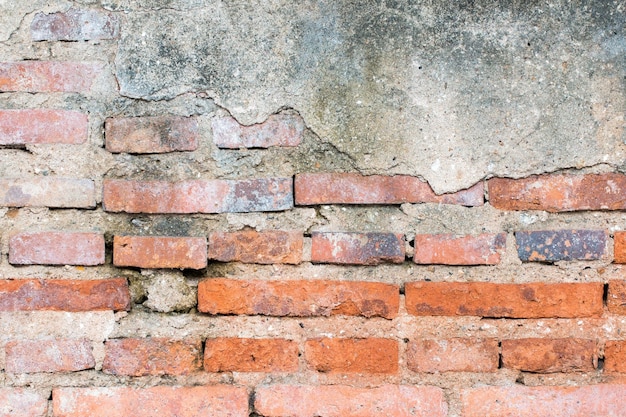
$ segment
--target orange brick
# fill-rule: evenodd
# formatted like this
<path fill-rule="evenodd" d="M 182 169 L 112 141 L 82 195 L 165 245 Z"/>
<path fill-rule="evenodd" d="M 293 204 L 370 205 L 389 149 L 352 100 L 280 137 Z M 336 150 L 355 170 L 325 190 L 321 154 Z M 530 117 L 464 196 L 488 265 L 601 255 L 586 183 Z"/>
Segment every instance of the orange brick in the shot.
<path fill-rule="evenodd" d="M 81 144 L 86 142 L 88 131 L 88 120 L 87 115 L 76 111 L 35 109 L 27 110 L 0 110 L 0 145 L 50 144 Z"/>
<path fill-rule="evenodd" d="M 154 415 L 184 417 L 248 417 L 248 391 L 244 388 L 232 386 L 215 385 L 209 386 L 180 387 L 176 386 L 159 386 L 147 388 L 115 387 L 73 388 L 57 388 L 53 390 L 52 398 L 53 414 L 59 417 L 154 417 Z"/>
<path fill-rule="evenodd" d="M 518 284 L 504 284 L 473 282 L 414 282 L 405 284 L 405 298 L 408 314 L 420 316 L 467 316 L 525 318 L 545 318 L 558 317 L 565 318 L 588 317 L 601 317 L 603 310 L 603 283 L 568 283 L 550 284 L 540 283 Z"/>
<path fill-rule="evenodd" d="M 513 416 L 536 417 L 595 417 L 622 416 L 626 415 L 626 403 L 623 399 L 626 394 L 626 385 L 599 384 L 590 386 L 574 387 L 545 386 L 529 387 L 518 385 L 512 385 L 500 387 L 484 387 L 466 390 L 462 394 L 462 417 L 494 417 Z"/>
<path fill-rule="evenodd" d="M 626 262 L 626 232 L 614 232 L 614 262 L 622 264 Z"/>
<path fill-rule="evenodd" d="M 103 204 L 106 211 L 115 212 L 140 213 L 177 213 L 181 214 L 202 213 L 281 211 L 293 208 L 292 178 L 269 178 L 267 179 L 235 180 L 189 180 L 177 182 L 157 181 L 104 180 Z"/>
<path fill-rule="evenodd" d="M 151 375 L 185 375 L 201 369 L 201 356 L 202 348 L 200 340 L 176 340 L 164 338 L 127 338 L 108 340 L 105 345 L 105 356 L 103 366 L 103 372 L 118 375 L 141 376 Z"/>
<path fill-rule="evenodd" d="M 44 417 L 48 415 L 48 402 L 47 398 L 37 392 L 21 388 L 0 388 L 0 415 L 14 417 Z"/>
<path fill-rule="evenodd" d="M 414 262 L 418 264 L 472 265 L 494 265 L 499 263 L 501 254 L 505 251 L 506 237 L 505 233 L 498 234 L 482 234 L 478 236 L 458 236 L 447 234 L 421 234 L 415 236 L 415 246 Z"/>
<path fill-rule="evenodd" d="M 375 338 L 361 339 L 319 338 L 308 340 L 305 345 L 305 358 L 311 368 L 320 372 L 359 373 L 384 373 L 389 374 L 396 373 L 398 369 L 398 342 L 390 339 L 379 339 Z"/>
<path fill-rule="evenodd" d="M 198 148 L 198 123 L 196 117 L 157 116 L 153 117 L 108 118 L 105 122 L 106 149 L 110 152 L 119 153 L 134 153 L 138 154 L 151 153 L 163 153 L 177 151 L 192 151 Z"/>
<path fill-rule="evenodd" d="M 427 386 L 385 385 L 374 388 L 359 388 L 341 385 L 325 386 L 281 385 L 259 386 L 255 392 L 255 410 L 261 415 L 267 416 L 330 417 L 355 417 L 374 416 L 405 417 L 446 417 L 448 408 L 441 388 Z"/>
<path fill-rule="evenodd" d="M 23 311 L 46 310 L 79 312 L 84 311 L 113 310 L 130 310 L 130 296 L 129 289 L 126 279 L 122 278 L 113 279 L 91 280 L 62 280 L 52 279 L 42 280 L 34 279 L 0 280 L 0 311 Z"/>
<path fill-rule="evenodd" d="M 604 372 L 611 373 L 626 373 L 626 342 L 619 340 L 611 340 L 606 342 L 604 350 L 604 356 L 605 360 L 604 365 Z"/>
<path fill-rule="evenodd" d="M 626 315 L 626 281 L 622 280 L 610 280 L 608 287 L 607 304 L 608 310 L 612 313 L 622 315 Z"/>
<path fill-rule="evenodd" d="M 84 179 L 56 178 L 46 177 L 27 178 L 4 178 L 0 179 L 0 206 L 11 207 L 41 207 L 64 208 L 94 208 L 96 204 L 94 180 Z"/>
<path fill-rule="evenodd" d="M 554 174 L 541 175 L 520 179 L 496 178 L 488 180 L 489 202 L 493 207 L 503 210 L 542 210 L 553 212 L 588 210 L 622 210 L 626 208 L 626 201 L 621 197 L 626 191 L 626 176 L 622 174 L 609 173 L 607 174 L 588 174 L 584 175 Z"/>
<path fill-rule="evenodd" d="M 113 39 L 119 37 L 119 22 L 116 16 L 110 13 L 95 9 L 82 9 L 72 8 L 67 11 L 48 14 L 44 13 L 37 13 L 33 18 L 30 29 L 31 33 L 31 37 L 33 41 L 75 41 L 102 40 Z"/>
<path fill-rule="evenodd" d="M 346 315 L 372 317 L 378 316 L 391 319 L 397 316 L 399 305 L 399 289 L 398 285 L 372 282 L 362 282 L 318 280 L 269 281 L 216 278 L 202 281 L 198 286 L 198 309 L 202 312 L 212 314 L 230 314 L 307 317 L 312 316 Z"/>
<path fill-rule="evenodd" d="M 207 266 L 207 243 L 205 238 L 187 237 L 166 237 L 144 236 L 114 236 L 113 260 L 115 266 L 127 266 L 145 268 L 178 268 L 201 269 Z"/>
<path fill-rule="evenodd" d="M 95 79 L 102 71 L 104 65 L 99 63 L 75 62 L 35 61 L 24 61 L 20 62 L 0 62 L 0 92 L 75 92 L 84 93 L 89 92 Z"/>
<path fill-rule="evenodd" d="M 208 372 L 294 372 L 298 370 L 298 347 L 296 342 L 283 339 L 253 339 L 231 338 L 206 339 L 204 355 L 204 369 Z"/>
<path fill-rule="evenodd" d="M 410 370 L 417 372 L 433 373 L 442 372 L 496 372 L 498 368 L 499 356 L 499 348 L 497 339 L 454 338 L 450 339 L 415 340 L 410 342 L 407 349 L 407 365 Z"/>
<path fill-rule="evenodd" d="M 11 341 L 7 343 L 5 348 L 6 356 L 5 370 L 9 373 L 63 372 L 71 372 L 95 368 L 95 360 L 93 355 L 91 342 L 87 340 L 67 340 L 33 340 Z"/>
<path fill-rule="evenodd" d="M 103 235 L 95 233 L 49 232 L 35 232 L 31 233 L 23 233 L 12 236 L 9 241 L 9 264 L 30 265 L 34 264 L 47 265 L 79 265 L 90 266 L 103 264 L 105 260 L 105 244 Z"/>
<path fill-rule="evenodd" d="M 311 262 L 316 263 L 351 264 L 358 265 L 377 265 L 384 262 L 401 263 L 405 261 L 405 251 L 404 238 L 403 234 L 385 233 L 353 233 L 331 232 L 313 232 L 312 237 Z"/>
<path fill-rule="evenodd" d="M 302 141 L 305 125 L 301 117 L 297 115 L 279 114 L 275 115 L 270 115 L 265 122 L 248 126 L 242 126 L 233 117 L 227 117 L 213 118 L 212 125 L 214 143 L 220 148 L 228 148 L 232 149 L 241 148 L 266 148 L 274 146 L 284 146 L 289 147 L 298 146 Z"/>
<path fill-rule="evenodd" d="M 236 261 L 246 263 L 269 264 L 298 264 L 302 261 L 303 241 L 303 233 L 296 231 L 281 231 L 275 230 L 258 232 L 254 230 L 248 230 L 237 232 L 210 232 L 208 255 L 209 259 L 217 260 L 223 262 L 231 262 Z"/>
<path fill-rule="evenodd" d="M 482 182 L 477 184 L 466 190 L 450 194 L 436 195 L 428 183 L 421 181 L 418 177 L 402 176 L 385 176 L 377 175 L 367 176 L 351 173 L 305 173 L 296 175 L 295 184 L 295 197 L 297 205 L 342 204 L 391 204 L 414 203 L 431 203 L 454 204 L 466 206 L 482 206 L 484 202 L 484 192 Z"/>
<path fill-rule="evenodd" d="M 592 371 L 597 365 L 597 350 L 595 341 L 571 338 L 563 339 L 552 339 L 529 338 L 525 339 L 502 340 L 501 344 L 502 348 L 502 361 L 505 368 L 517 369 L 523 371 L 539 373 Z"/>

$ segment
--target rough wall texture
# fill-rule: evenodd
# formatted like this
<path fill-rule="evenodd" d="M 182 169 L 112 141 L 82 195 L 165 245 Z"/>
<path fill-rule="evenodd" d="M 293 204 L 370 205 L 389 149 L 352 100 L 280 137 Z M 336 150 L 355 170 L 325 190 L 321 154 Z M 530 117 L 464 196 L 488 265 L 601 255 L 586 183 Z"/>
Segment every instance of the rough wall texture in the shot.
<path fill-rule="evenodd" d="M 626 1 L 376 1 L 359 4 L 347 1 L 79 0 L 0 2 L 0 415 L 15 416 L 468 416 L 626 416 L 626 286 L 622 264 L 626 263 L 626 131 Z"/>

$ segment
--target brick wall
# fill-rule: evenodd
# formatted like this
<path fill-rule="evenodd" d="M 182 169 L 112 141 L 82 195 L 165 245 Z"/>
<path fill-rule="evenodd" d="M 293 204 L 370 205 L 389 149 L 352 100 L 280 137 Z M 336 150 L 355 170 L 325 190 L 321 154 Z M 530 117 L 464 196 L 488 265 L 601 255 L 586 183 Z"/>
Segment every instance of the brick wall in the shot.
<path fill-rule="evenodd" d="M 625 416 L 626 285 L 621 264 L 626 263 L 624 220 L 626 176 L 611 167 L 600 166 L 519 178 L 489 178 L 459 192 L 438 195 L 418 176 L 366 175 L 336 164 L 341 155 L 329 149 L 300 165 L 289 162 L 307 153 L 318 139 L 294 109 L 282 110 L 258 125 L 243 126 L 202 93 L 186 94 L 166 102 L 136 100 L 119 95 L 114 75 L 115 53 L 124 15 L 86 6 L 49 13 L 33 10 L 4 46 L 0 70 L 0 415 L 15 416 L 430 416 Z"/>

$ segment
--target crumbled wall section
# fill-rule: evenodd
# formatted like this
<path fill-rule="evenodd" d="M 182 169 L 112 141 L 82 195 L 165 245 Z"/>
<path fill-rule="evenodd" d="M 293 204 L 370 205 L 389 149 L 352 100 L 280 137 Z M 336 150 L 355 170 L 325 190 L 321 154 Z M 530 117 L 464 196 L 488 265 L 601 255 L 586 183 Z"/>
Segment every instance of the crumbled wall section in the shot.
<path fill-rule="evenodd" d="M 626 176 L 624 172 L 625 44 L 626 2 L 593 2 L 582 8 L 562 0 L 541 7 L 531 2 L 428 2 L 376 1 L 356 7 L 353 2 L 221 2 L 209 0 L 57 0 L 0 3 L 0 415 L 39 417 L 98 416 L 262 417 L 461 416 L 626 416 L 626 278 Z"/>

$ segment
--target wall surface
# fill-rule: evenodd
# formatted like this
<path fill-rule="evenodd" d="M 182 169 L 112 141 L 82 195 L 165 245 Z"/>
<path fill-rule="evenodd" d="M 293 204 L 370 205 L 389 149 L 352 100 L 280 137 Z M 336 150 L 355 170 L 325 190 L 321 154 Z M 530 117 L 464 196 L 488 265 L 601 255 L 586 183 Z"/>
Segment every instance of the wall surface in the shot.
<path fill-rule="evenodd" d="M 0 416 L 300 416 L 304 417 L 387 416 L 626 416 L 626 230 L 626 1 L 378 1 L 101 0 L 0 1 Z"/>

